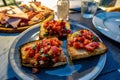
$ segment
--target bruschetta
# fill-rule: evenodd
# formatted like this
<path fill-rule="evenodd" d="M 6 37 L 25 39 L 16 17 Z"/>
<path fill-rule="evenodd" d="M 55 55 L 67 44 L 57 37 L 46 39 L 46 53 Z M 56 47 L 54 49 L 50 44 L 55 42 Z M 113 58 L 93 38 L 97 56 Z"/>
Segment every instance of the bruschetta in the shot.
<path fill-rule="evenodd" d="M 67 48 L 68 54 L 69 54 L 71 59 L 73 60 L 78 59 L 85 58 L 101 54 L 105 53 L 107 51 L 107 47 L 105 45 L 99 38 L 99 37 L 94 34 L 94 33 L 87 29 L 82 29 L 84 30 L 80 30 L 73 32 L 74 33 L 68 35 L 67 40 Z"/>
<path fill-rule="evenodd" d="M 43 23 L 40 28 L 40 32 L 39 37 L 40 39 L 47 38 L 55 37 L 60 38 L 58 39 L 65 38 L 70 32 L 70 23 L 68 22 L 66 22 L 62 20 L 56 21 L 58 20 L 51 20 L 53 21 L 48 21 Z"/>
<path fill-rule="evenodd" d="M 62 46 L 62 42 L 56 38 L 48 38 L 50 39 L 37 40 L 26 43 L 22 45 L 21 44 L 20 51 L 20 57 L 22 66 L 37 68 L 46 68 L 59 66 L 65 64 L 66 64 L 66 57 L 61 47 Z"/>

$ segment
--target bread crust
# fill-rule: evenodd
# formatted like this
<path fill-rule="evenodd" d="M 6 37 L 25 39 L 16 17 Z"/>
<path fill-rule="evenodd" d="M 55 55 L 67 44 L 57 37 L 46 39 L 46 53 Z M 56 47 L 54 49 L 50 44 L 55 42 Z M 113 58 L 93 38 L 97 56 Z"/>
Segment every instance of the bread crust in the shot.
<path fill-rule="evenodd" d="M 67 49 L 68 53 L 70 56 L 70 57 L 72 60 L 85 58 L 93 56 L 102 54 L 106 52 L 107 51 L 107 47 L 103 44 L 105 43 L 99 41 L 98 44 L 99 42 L 99 47 L 93 51 L 91 52 L 92 51 L 88 51 L 84 49 L 75 49 L 72 45 L 72 47 L 68 45 L 67 44 Z M 73 39 L 72 36 L 72 34 L 69 34 L 67 38 L 67 42 L 68 41 L 72 39 Z"/>

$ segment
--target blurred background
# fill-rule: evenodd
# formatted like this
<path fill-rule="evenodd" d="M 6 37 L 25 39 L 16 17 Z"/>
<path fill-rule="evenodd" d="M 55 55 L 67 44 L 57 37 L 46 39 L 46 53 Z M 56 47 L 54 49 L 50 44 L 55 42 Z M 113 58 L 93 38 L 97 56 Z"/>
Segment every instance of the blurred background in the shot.
<path fill-rule="evenodd" d="M 49 6 L 52 2 L 52 6 L 54 3 L 55 5 L 57 0 L 0 0 L 0 6 L 13 5 L 15 3 L 19 4 L 24 1 L 25 2 L 36 1 L 40 1 L 44 4 L 47 4 Z M 118 5 L 120 6 L 120 0 L 94 0 L 98 2 L 99 2 L 100 6 L 104 6 L 108 7 Z M 82 0 L 70 0 L 70 4 L 71 6 L 75 6 L 79 7 L 80 5 L 80 1 Z M 74 2 L 74 4 L 71 3 Z M 75 4 L 75 2 L 76 2 L 76 3 Z"/>

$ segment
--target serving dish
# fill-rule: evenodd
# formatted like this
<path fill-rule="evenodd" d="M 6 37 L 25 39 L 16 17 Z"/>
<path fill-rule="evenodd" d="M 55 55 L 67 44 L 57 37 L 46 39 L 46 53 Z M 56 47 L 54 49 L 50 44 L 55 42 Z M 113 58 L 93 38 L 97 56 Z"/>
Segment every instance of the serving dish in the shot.
<path fill-rule="evenodd" d="M 96 56 L 89 58 L 73 61 L 72 64 L 68 62 L 67 64 L 59 67 L 48 69 L 41 69 L 39 73 L 37 74 L 33 74 L 31 70 L 31 69 L 24 67 L 21 66 L 19 55 L 19 49 L 20 45 L 21 45 L 30 41 L 36 40 L 39 39 L 39 31 L 40 25 L 35 25 L 35 26 L 30 28 L 26 30 L 22 33 L 21 33 L 17 39 L 16 38 L 12 45 L 9 52 L 9 57 L 10 63 L 13 69 L 18 76 L 18 78 L 26 80 L 35 80 L 33 79 L 40 80 L 38 79 L 43 80 L 72 80 L 72 79 L 75 80 L 92 80 L 94 79 L 99 75 L 103 68 L 105 64 L 106 60 L 106 54 L 101 54 L 103 55 Z M 79 29 L 85 29 L 87 28 L 77 23 L 72 21 L 71 24 L 71 28 L 72 32 L 73 32 Z M 63 40 L 63 45 L 62 47 L 64 51 L 66 56 L 68 56 L 66 49 L 66 40 Z"/>
<path fill-rule="evenodd" d="M 45 6 L 41 5 L 41 3 L 39 2 L 36 2 L 37 5 L 39 3 L 39 6 L 34 8 L 35 4 L 36 3 L 29 3 L 29 7 L 31 5 L 33 5 L 33 6 L 28 8 L 28 6 L 25 4 L 22 5 L 18 7 L 16 6 L 11 6 L 1 7 L 0 10 L 1 8 L 0 13 L 0 32 L 11 33 L 21 32 L 32 26 L 36 24 L 41 24 L 43 22 L 48 21 L 53 19 L 54 15 L 54 14 L 53 10 L 52 10 Z"/>
<path fill-rule="evenodd" d="M 96 29 L 109 38 L 115 41 L 120 43 L 120 12 L 102 12 L 104 13 L 100 13 L 94 16 L 92 21 Z"/>

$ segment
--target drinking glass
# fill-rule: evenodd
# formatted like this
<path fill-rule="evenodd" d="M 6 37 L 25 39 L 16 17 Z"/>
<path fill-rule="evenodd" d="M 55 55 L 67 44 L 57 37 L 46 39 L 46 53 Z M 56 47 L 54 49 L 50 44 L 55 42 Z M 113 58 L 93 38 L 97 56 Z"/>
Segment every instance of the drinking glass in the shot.
<path fill-rule="evenodd" d="M 97 10 L 98 6 L 98 2 L 96 2 L 92 0 L 82 0 L 81 5 L 81 15 L 85 18 L 92 18 L 95 14 Z"/>
<path fill-rule="evenodd" d="M 57 3 L 57 19 L 60 20 L 65 20 L 65 21 L 69 19 L 69 0 L 58 0 Z"/>

